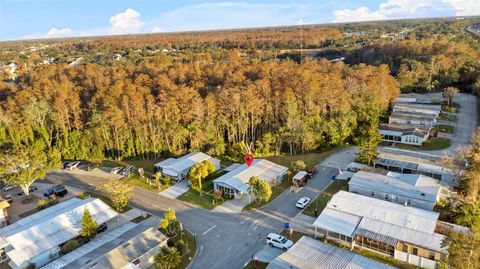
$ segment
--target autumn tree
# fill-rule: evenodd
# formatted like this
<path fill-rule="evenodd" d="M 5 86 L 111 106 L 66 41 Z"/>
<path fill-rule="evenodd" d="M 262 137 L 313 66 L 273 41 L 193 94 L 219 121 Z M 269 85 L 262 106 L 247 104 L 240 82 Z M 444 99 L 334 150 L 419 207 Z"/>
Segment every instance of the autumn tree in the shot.
<path fill-rule="evenodd" d="M 203 191 L 202 186 L 202 181 L 211 173 L 215 171 L 215 166 L 210 162 L 211 161 L 205 160 L 194 165 L 189 171 L 187 175 L 187 177 L 190 182 L 192 187 L 196 190 L 202 195 Z"/>
<path fill-rule="evenodd" d="M 82 217 L 82 226 L 80 232 L 80 236 L 81 236 L 87 240 L 89 240 L 95 237 L 98 232 L 98 225 L 94 219 L 92 217 L 88 208 L 86 207 L 85 206 L 84 211 Z"/>
<path fill-rule="evenodd" d="M 298 172 L 306 169 L 306 165 L 304 161 L 302 160 L 297 160 L 293 162 L 292 167 L 293 165 L 293 170 L 294 172 Z"/>
<path fill-rule="evenodd" d="M 459 94 L 459 92 L 458 88 L 454 87 L 446 87 L 443 92 L 443 97 L 447 100 L 447 104 L 450 106 L 452 99 Z"/>
<path fill-rule="evenodd" d="M 121 212 L 128 204 L 133 195 L 133 186 L 118 179 L 113 179 L 99 185 L 99 188 L 103 194 L 105 194 L 111 201 L 116 210 Z"/>
<path fill-rule="evenodd" d="M 269 184 L 263 180 L 262 180 L 257 177 L 253 176 L 249 180 L 248 184 L 250 185 L 251 193 L 253 193 L 255 197 L 256 202 L 258 203 L 267 202 L 271 198 L 272 192 L 271 188 Z"/>
<path fill-rule="evenodd" d="M 363 163 L 368 164 L 372 164 L 375 159 L 377 158 L 378 154 L 377 147 L 381 140 L 381 136 L 378 131 L 378 122 L 373 122 L 367 131 L 366 137 L 360 139 L 359 148 L 360 152 L 358 154 L 358 160 Z"/>

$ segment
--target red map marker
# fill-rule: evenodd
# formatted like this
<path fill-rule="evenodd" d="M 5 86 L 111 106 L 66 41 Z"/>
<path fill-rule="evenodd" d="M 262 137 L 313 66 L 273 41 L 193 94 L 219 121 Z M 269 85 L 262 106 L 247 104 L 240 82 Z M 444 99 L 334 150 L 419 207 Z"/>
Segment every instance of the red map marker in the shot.
<path fill-rule="evenodd" d="M 246 164 L 249 166 L 251 165 L 254 159 L 254 156 L 251 154 L 245 154 L 243 158 Z"/>

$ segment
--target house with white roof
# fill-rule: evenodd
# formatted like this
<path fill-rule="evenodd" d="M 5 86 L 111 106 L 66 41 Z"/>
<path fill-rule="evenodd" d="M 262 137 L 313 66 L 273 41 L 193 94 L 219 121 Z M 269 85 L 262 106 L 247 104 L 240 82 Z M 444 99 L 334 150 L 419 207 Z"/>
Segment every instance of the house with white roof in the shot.
<path fill-rule="evenodd" d="M 421 115 L 431 115 L 435 117 L 439 116 L 439 115 L 441 111 L 441 105 L 425 104 L 417 103 L 413 103 L 409 102 L 411 103 L 396 103 L 393 105 L 392 112 L 395 113 L 413 113 Z"/>
<path fill-rule="evenodd" d="M 116 212 L 99 199 L 95 198 L 82 199 L 74 198 L 38 212 L 1 229 L 0 230 L 0 248 L 3 249 L 10 260 L 8 264 L 12 269 L 24 268 L 30 264 L 34 264 L 38 268 L 59 257 L 60 251 L 60 245 L 78 236 L 81 230 L 84 208 L 88 208 L 94 220 L 99 224 L 104 223 L 118 216 Z"/>
<path fill-rule="evenodd" d="M 160 171 L 164 176 L 168 176 L 176 180 L 180 181 L 186 179 L 187 175 L 189 171 L 194 165 L 198 163 L 206 160 L 212 163 L 216 169 L 216 170 L 220 169 L 220 160 L 213 158 L 205 153 L 199 152 L 194 152 L 183 156 L 179 158 L 169 158 L 158 163 L 154 165 L 158 171 Z"/>
<path fill-rule="evenodd" d="M 379 132 L 382 137 L 382 141 L 398 143 L 413 145 L 421 146 L 425 142 L 428 140 L 430 132 L 430 128 L 421 128 L 413 126 L 394 124 L 380 124 L 379 128 Z"/>
<path fill-rule="evenodd" d="M 389 124 L 407 125 L 414 126 L 422 128 L 431 128 L 435 126 L 437 122 L 435 115 L 431 115 L 427 114 L 411 112 L 405 111 L 400 112 L 396 112 L 392 113 L 389 117 Z"/>
<path fill-rule="evenodd" d="M 351 247 L 365 248 L 417 266 L 434 269 L 438 262 L 446 260 L 448 254 L 447 249 L 441 246 L 444 236 L 437 232 L 437 222 L 439 213 L 403 205 L 344 191 L 340 191 L 334 195 L 320 215 L 313 224 L 315 231 L 315 237 L 325 237 Z"/>
<path fill-rule="evenodd" d="M 389 171 L 386 175 L 382 174 L 364 171 L 359 171 L 354 174 L 349 182 L 349 191 L 355 193 L 397 203 L 429 210 L 433 210 L 437 201 L 448 199 L 450 195 L 450 191 L 438 183 L 436 179 L 419 174 L 401 174 Z"/>
<path fill-rule="evenodd" d="M 223 195 L 239 198 L 250 193 L 250 186 L 248 183 L 251 177 L 255 176 L 273 186 L 274 186 L 282 182 L 288 170 L 288 168 L 264 159 L 255 159 L 250 166 L 246 164 L 239 165 L 231 171 L 214 180 L 214 190 L 223 192 Z"/>
<path fill-rule="evenodd" d="M 393 267 L 362 256 L 354 253 L 320 241 L 307 236 L 304 236 L 287 251 L 278 256 L 268 264 L 267 269 L 336 269 L 340 268 L 345 269 L 395 269 Z"/>

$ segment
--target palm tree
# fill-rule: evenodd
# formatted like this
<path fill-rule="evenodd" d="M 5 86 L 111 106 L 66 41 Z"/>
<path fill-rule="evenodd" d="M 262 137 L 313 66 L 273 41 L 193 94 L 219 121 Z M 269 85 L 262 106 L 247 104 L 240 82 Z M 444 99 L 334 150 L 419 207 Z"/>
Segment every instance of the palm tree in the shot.
<path fill-rule="evenodd" d="M 159 252 L 155 257 L 155 267 L 158 269 L 171 269 L 176 267 L 180 264 L 181 260 L 181 256 L 178 250 L 174 247 L 170 248 L 165 246 L 160 248 Z"/>

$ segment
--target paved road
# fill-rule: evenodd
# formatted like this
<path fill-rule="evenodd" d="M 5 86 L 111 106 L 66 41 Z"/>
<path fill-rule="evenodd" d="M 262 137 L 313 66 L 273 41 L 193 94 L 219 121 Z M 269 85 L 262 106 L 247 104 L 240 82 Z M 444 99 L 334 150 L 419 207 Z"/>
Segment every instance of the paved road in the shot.
<path fill-rule="evenodd" d="M 290 221 L 301 212 L 295 206 L 295 202 L 301 197 L 306 196 L 314 198 L 331 182 L 331 175 L 338 173 L 338 168 L 327 167 L 319 165 L 319 173 L 308 182 L 307 186 L 296 193 L 288 191 L 284 193 L 266 207 L 253 212 L 236 214 L 228 214 L 208 211 L 180 201 L 164 197 L 155 193 L 139 188 L 134 188 L 134 194 L 131 205 L 160 217 L 166 209 L 173 208 L 185 227 L 196 234 L 198 248 L 198 252 L 191 265 L 190 269 L 217 268 L 242 268 L 245 263 L 249 261 L 250 257 L 264 246 L 266 235 L 271 232 L 278 232 L 282 229 L 284 221 Z M 47 176 L 47 180 L 57 183 L 62 182 L 67 185 L 88 189 L 95 189 L 95 186 L 107 180 L 101 177 L 57 171 Z"/>

